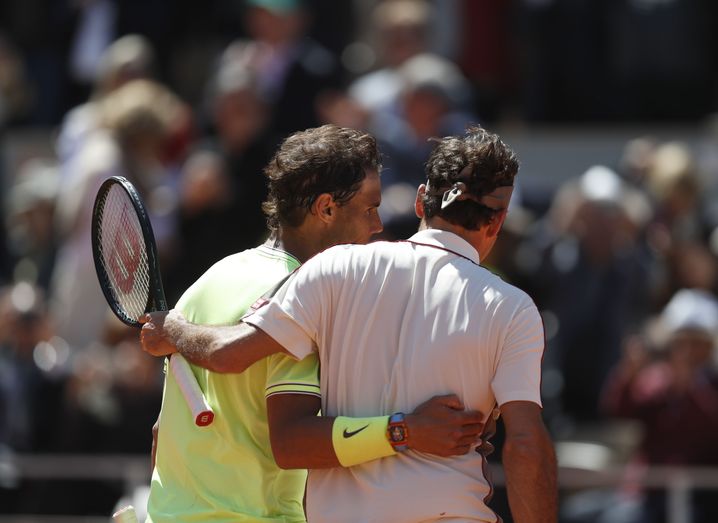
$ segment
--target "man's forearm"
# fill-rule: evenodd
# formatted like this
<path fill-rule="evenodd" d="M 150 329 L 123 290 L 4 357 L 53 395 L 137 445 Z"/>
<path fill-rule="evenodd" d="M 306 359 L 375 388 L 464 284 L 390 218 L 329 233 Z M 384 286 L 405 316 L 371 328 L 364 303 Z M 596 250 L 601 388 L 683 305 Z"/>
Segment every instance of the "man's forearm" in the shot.
<path fill-rule="evenodd" d="M 515 438 L 506 442 L 503 453 L 503 463 L 506 475 L 507 488 L 511 513 L 516 523 L 555 523 L 557 519 L 557 469 L 555 453 L 548 434 L 543 430 L 541 434 Z"/>
<path fill-rule="evenodd" d="M 380 415 L 368 418 L 352 418 L 346 417 L 332 418 L 315 416 L 320 407 L 320 399 L 312 395 L 296 394 L 276 394 L 267 398 L 267 408 L 271 443 L 277 464 L 282 468 L 323 468 L 355 465 L 395 454 L 387 437 L 388 415 Z M 483 428 L 481 412 L 465 411 L 458 397 L 450 394 L 433 397 L 420 405 L 411 413 L 405 416 L 409 448 L 442 457 L 467 454 L 475 443 Z"/>
<path fill-rule="evenodd" d="M 155 356 L 164 356 L 178 351 L 192 363 L 216 372 L 226 373 L 243 371 L 257 361 L 277 352 L 288 353 L 284 348 L 263 331 L 251 325 L 242 323 L 232 326 L 205 326 L 187 322 L 178 311 L 158 312 L 145 315 L 141 335 L 143 350 Z"/>
<path fill-rule="evenodd" d="M 231 326 L 208 326 L 176 321 L 171 322 L 167 321 L 164 326 L 168 336 L 173 341 L 177 351 L 192 363 L 216 372 L 241 372 L 249 366 L 241 356 L 241 349 L 244 336 L 248 335 L 253 328 L 241 323 Z"/>
<path fill-rule="evenodd" d="M 240 373 L 256 362 L 272 354 L 280 352 L 289 353 L 272 338 L 261 330 L 249 324 L 239 323 L 238 325 L 214 327 L 190 324 L 177 338 L 177 350 L 192 363 L 215 372 L 224 373 Z"/>

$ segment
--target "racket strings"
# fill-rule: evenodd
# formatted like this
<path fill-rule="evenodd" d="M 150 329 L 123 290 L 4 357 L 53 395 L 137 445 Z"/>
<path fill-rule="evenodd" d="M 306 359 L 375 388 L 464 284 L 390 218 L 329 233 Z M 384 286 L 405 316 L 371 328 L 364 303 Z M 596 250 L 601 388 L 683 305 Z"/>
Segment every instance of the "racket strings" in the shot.
<path fill-rule="evenodd" d="M 145 311 L 150 296 L 150 270 L 146 247 L 140 223 L 132 203 L 124 190 L 117 186 L 112 186 L 102 201 L 102 210 L 99 232 L 100 239 L 99 246 L 101 262 L 108 279 L 110 288 L 120 310 L 131 320 L 136 322 Z"/>

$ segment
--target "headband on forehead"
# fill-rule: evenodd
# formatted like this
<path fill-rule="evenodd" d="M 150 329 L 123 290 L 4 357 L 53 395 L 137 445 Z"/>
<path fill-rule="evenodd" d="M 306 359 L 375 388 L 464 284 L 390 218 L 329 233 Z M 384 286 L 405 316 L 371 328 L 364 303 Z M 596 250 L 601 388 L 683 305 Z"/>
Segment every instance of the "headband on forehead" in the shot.
<path fill-rule="evenodd" d="M 500 186 L 490 193 L 480 197 L 472 194 L 468 190 L 467 184 L 462 181 L 456 181 L 451 188 L 443 192 L 441 207 L 442 210 L 449 206 L 455 201 L 471 200 L 491 209 L 497 211 L 505 210 L 508 206 L 513 190 L 513 186 Z M 459 175 L 459 179 L 467 179 L 469 176 L 473 167 L 472 165 L 467 165 Z M 426 182 L 426 192 L 428 195 L 431 191 L 429 181 Z"/>

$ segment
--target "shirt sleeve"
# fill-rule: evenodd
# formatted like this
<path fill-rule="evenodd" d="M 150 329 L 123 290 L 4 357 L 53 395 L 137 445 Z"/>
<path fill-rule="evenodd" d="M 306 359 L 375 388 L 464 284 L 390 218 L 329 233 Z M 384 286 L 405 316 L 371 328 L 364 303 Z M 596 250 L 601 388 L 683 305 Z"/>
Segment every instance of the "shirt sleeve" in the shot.
<path fill-rule="evenodd" d="M 294 276 L 288 280 L 269 302 L 242 320 L 261 329 L 286 349 L 291 355 L 300 360 L 317 350 L 321 328 L 327 309 L 331 304 L 331 279 L 323 274 L 321 253 L 310 260 L 297 270 Z"/>
<path fill-rule="evenodd" d="M 299 362 L 283 354 L 276 354 L 269 357 L 268 362 L 268 369 L 265 396 L 269 397 L 278 394 L 301 394 L 321 397 L 319 381 L 319 364 L 317 355 L 313 353 Z"/>
<path fill-rule="evenodd" d="M 492 382 L 492 389 L 499 405 L 512 401 L 530 401 L 542 406 L 540 393 L 541 383 L 541 365 L 544 348 L 544 332 L 541 318 L 534 304 L 530 304 L 519 309 L 513 316 L 508 326 L 503 346 L 500 352 L 497 369 Z"/>

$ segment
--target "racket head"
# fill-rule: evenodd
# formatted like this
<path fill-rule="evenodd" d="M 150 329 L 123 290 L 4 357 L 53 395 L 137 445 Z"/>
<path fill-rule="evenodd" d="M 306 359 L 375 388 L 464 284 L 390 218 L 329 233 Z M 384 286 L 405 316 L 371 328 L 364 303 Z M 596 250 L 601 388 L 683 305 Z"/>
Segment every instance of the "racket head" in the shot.
<path fill-rule="evenodd" d="M 140 328 L 139 318 L 146 312 L 167 309 L 160 273 L 155 240 L 148 214 L 134 186 L 124 177 L 114 176 L 107 179 L 100 188 L 94 202 L 92 220 L 92 246 L 96 272 L 104 295 L 112 311 L 124 324 Z"/>

